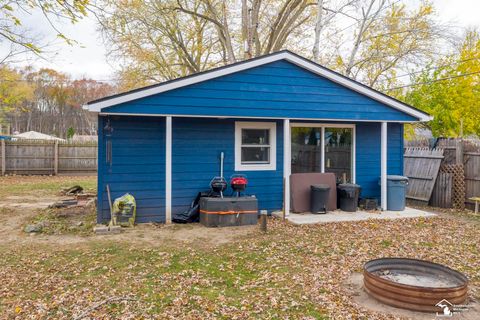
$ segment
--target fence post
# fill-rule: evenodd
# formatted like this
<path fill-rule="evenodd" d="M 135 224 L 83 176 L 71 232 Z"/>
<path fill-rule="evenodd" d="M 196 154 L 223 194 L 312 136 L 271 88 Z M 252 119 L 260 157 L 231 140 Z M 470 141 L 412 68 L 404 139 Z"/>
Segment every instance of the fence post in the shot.
<path fill-rule="evenodd" d="M 456 154 L 455 156 L 456 160 L 456 164 L 460 164 L 463 165 L 463 143 L 462 139 L 457 139 L 456 142 L 456 149 L 455 147 Z"/>
<path fill-rule="evenodd" d="M 58 157 L 59 145 L 57 139 L 54 143 L 54 175 L 58 175 L 58 164 L 59 160 Z"/>
<path fill-rule="evenodd" d="M 1 142 L 1 174 L 4 175 L 5 175 L 6 169 L 6 154 L 5 140 L 2 139 Z"/>

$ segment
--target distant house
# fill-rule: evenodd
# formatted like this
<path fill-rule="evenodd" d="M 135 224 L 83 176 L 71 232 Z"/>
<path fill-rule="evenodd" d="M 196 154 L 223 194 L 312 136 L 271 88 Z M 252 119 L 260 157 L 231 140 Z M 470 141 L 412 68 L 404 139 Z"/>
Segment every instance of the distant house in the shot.
<path fill-rule="evenodd" d="M 414 130 L 415 138 L 418 139 L 432 139 L 434 138 L 431 130 L 427 128 L 419 127 L 415 127 Z"/>
<path fill-rule="evenodd" d="M 78 135 L 76 134 L 72 137 L 71 141 L 74 142 L 97 142 L 98 140 L 98 136 L 96 135 Z"/>
<path fill-rule="evenodd" d="M 98 222 L 106 222 L 110 217 L 106 189 L 108 184 L 114 199 L 127 192 L 135 196 L 137 203 L 137 222 L 170 222 L 172 215 L 188 208 L 198 192 L 208 189 L 210 180 L 219 174 L 219 156 L 222 151 L 225 156 L 224 167 L 225 176 L 241 173 L 248 175 L 248 193 L 257 195 L 259 208 L 272 211 L 284 208 L 288 215 L 290 211 L 290 174 L 298 172 L 331 172 L 341 179 L 361 185 L 361 196 L 381 199 L 382 209 L 387 207 L 387 174 L 403 175 L 403 140 L 404 124 L 432 120 L 431 116 L 413 107 L 288 51 L 282 51 L 174 80 L 89 102 L 85 108 L 98 114 Z"/>
<path fill-rule="evenodd" d="M 34 131 L 30 131 L 18 134 L 15 134 L 11 137 L 14 139 L 37 140 L 52 141 L 66 142 L 65 141 L 67 140 L 50 135 L 49 135 Z"/>

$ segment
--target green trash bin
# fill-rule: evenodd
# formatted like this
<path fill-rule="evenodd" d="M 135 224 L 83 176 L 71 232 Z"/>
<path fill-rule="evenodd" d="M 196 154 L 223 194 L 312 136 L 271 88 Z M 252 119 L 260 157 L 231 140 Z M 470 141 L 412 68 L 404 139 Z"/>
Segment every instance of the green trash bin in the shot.
<path fill-rule="evenodd" d="M 405 176 L 395 175 L 387 175 L 387 210 L 392 211 L 401 211 L 405 210 L 406 202 L 406 191 L 408 184 L 409 179 Z M 381 185 L 381 179 L 379 179 L 379 185 Z"/>

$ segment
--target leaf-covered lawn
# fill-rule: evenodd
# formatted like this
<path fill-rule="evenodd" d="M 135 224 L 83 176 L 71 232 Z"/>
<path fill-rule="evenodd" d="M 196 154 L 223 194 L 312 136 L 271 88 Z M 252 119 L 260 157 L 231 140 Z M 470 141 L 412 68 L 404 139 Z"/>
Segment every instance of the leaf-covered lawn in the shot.
<path fill-rule="evenodd" d="M 360 222 L 297 226 L 270 218 L 268 234 L 262 234 L 256 229 L 230 229 L 228 241 L 219 241 L 220 230 L 207 232 L 201 227 L 182 225 L 167 227 L 142 226 L 117 237 L 97 237 L 88 232 L 72 232 L 70 220 L 61 218 L 56 211 L 40 210 L 26 215 L 35 221 L 49 221 L 48 227 L 42 235 L 30 236 L 21 232 L 21 226 L 10 232 L 9 237 L 0 233 L 0 319 L 72 319 L 88 310 L 90 319 L 307 319 L 389 319 L 395 316 L 371 312 L 357 305 L 352 297 L 355 293 L 344 284 L 353 272 L 361 272 L 363 264 L 370 259 L 388 256 L 420 258 L 442 263 L 465 273 L 471 281 L 471 297 L 480 298 L 480 294 L 477 288 L 480 284 L 479 220 L 468 214 L 449 211 L 436 218 L 384 221 L 376 220 Z M 62 188 L 78 184 L 90 191 L 95 190 L 95 177 L 13 177 L 0 177 L 0 200 L 7 203 L 10 196 L 33 201 L 37 198 L 56 195 Z M 0 232 L 8 232 L 8 226 L 15 226 L 10 218 L 26 209 L 2 208 Z M 119 297 L 130 299 L 112 301 L 94 309 L 90 308 L 106 299 Z M 87 214 L 83 225 L 90 227 L 93 215 Z M 191 244 L 192 233 L 199 238 Z"/>
<path fill-rule="evenodd" d="M 44 245 L 12 246 L 0 246 L 0 313 L 6 318 L 70 319 L 96 303 L 110 297 L 128 297 L 136 300 L 104 304 L 90 314 L 91 319 L 128 319 L 157 318 L 218 319 L 285 318 L 295 319 L 348 318 L 383 319 L 394 318 L 383 314 L 373 313 L 358 307 L 352 299 L 352 294 L 343 284 L 352 272 L 360 272 L 364 262 L 370 259 L 387 256 L 412 257 L 443 263 L 464 273 L 470 278 L 472 287 L 480 285 L 480 254 L 478 243 L 480 236 L 478 224 L 459 219 L 443 218 L 373 221 L 305 226 L 294 226 L 274 219 L 269 220 L 269 232 L 265 235 L 256 231 L 233 242 L 220 246 L 188 245 L 180 241 L 152 245 L 140 242 L 113 242 L 107 237 L 91 237 L 91 241 L 73 246 Z M 479 293 L 475 287 L 470 294 L 479 299 Z"/>

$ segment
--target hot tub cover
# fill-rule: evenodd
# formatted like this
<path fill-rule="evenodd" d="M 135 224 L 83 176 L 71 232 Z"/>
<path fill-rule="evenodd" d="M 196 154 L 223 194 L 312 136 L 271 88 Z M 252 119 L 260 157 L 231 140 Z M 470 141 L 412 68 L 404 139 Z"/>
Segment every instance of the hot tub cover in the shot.
<path fill-rule="evenodd" d="M 336 178 L 334 173 L 296 173 L 291 175 L 290 179 L 291 195 L 291 208 L 292 212 L 310 212 L 310 198 L 311 186 L 314 185 L 324 184 L 330 187 L 329 197 L 327 205 L 327 210 L 332 211 L 337 209 L 337 203 Z"/>

